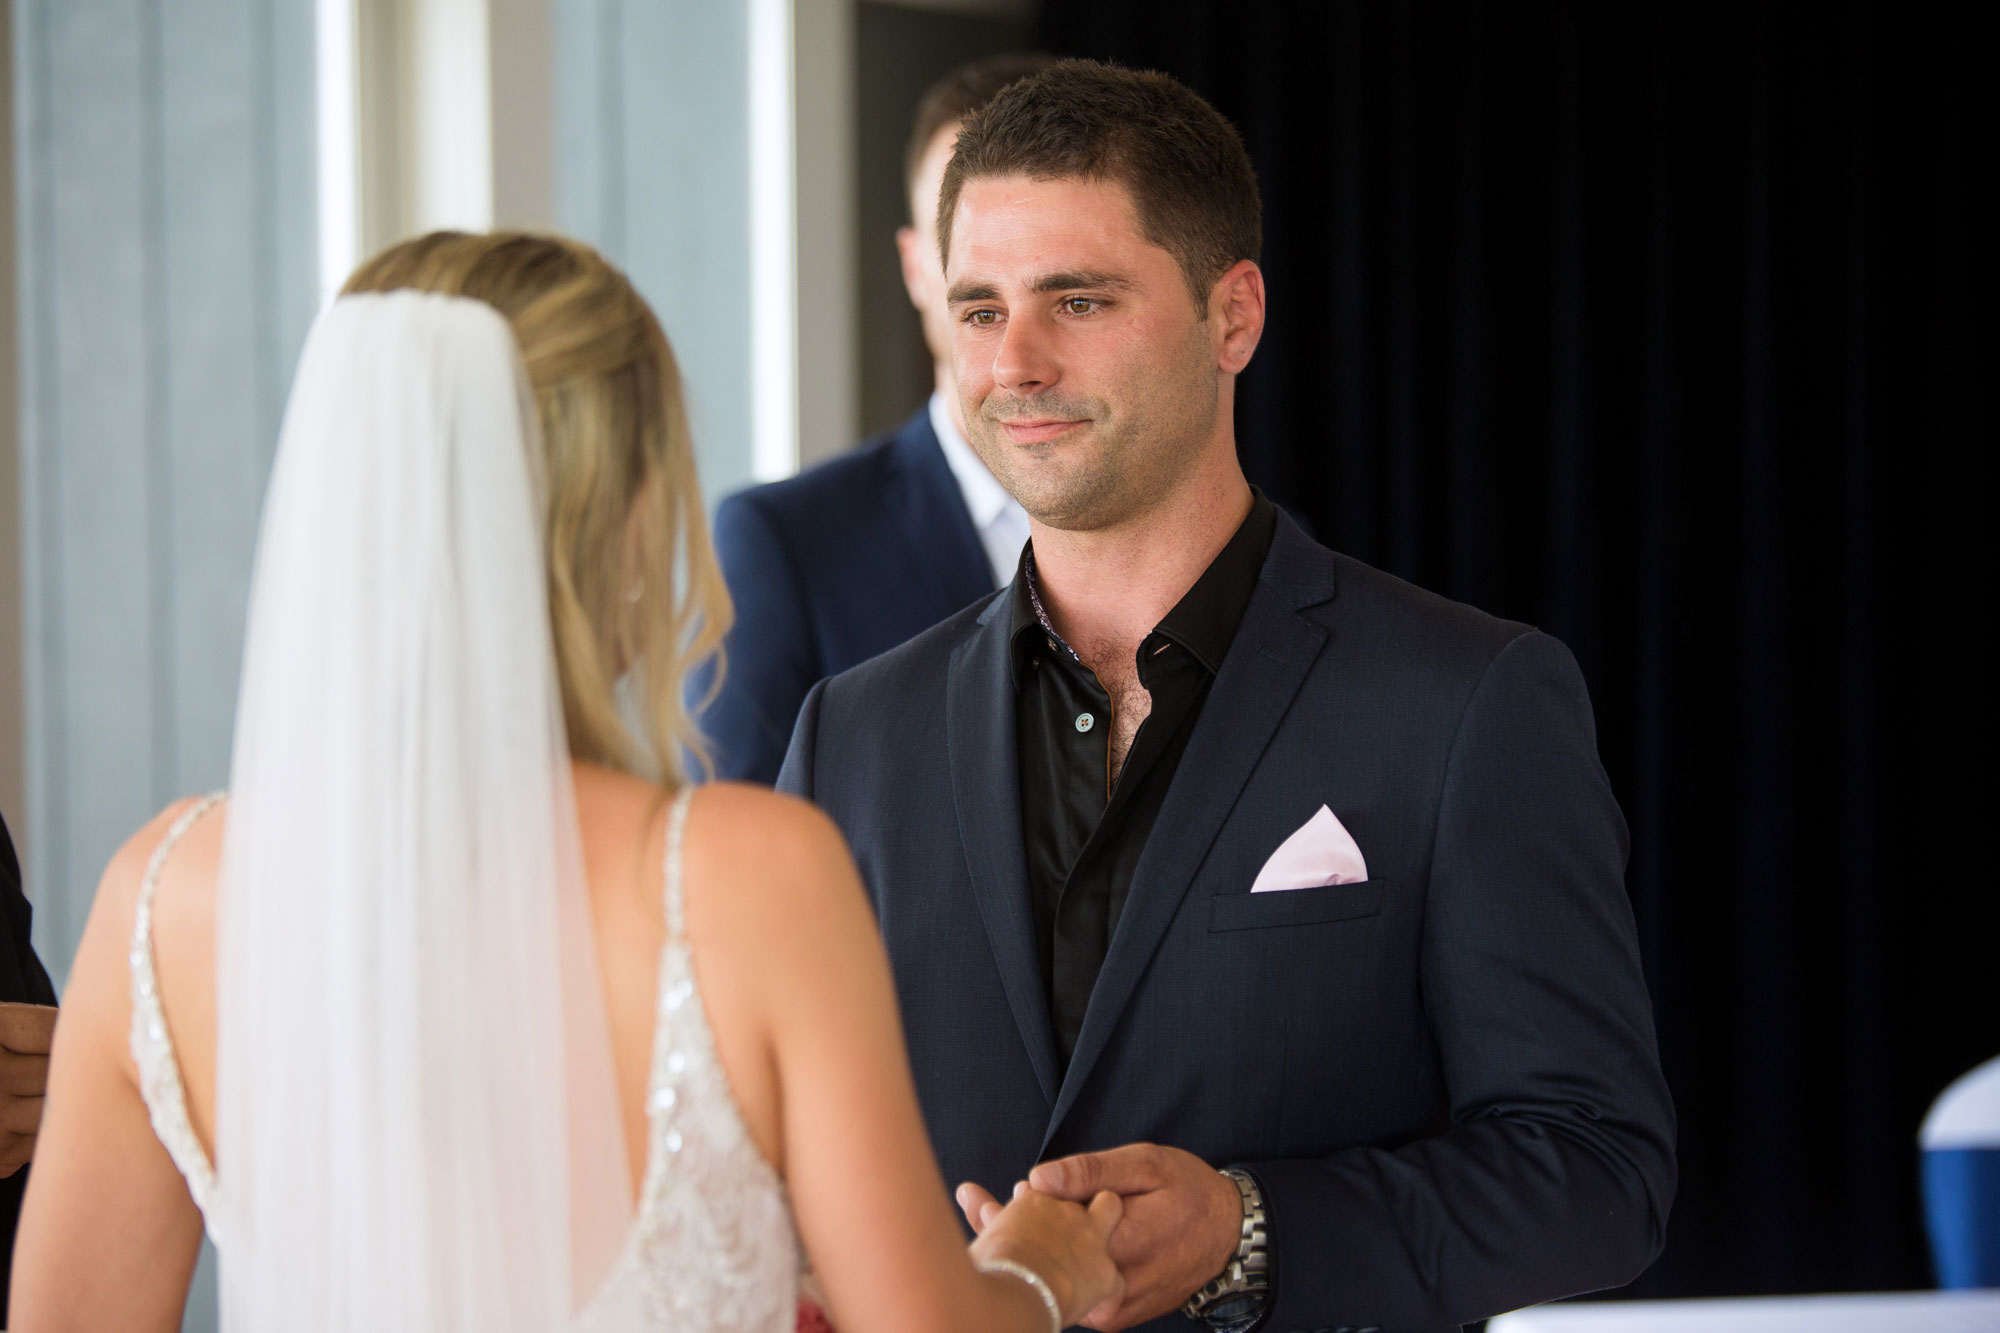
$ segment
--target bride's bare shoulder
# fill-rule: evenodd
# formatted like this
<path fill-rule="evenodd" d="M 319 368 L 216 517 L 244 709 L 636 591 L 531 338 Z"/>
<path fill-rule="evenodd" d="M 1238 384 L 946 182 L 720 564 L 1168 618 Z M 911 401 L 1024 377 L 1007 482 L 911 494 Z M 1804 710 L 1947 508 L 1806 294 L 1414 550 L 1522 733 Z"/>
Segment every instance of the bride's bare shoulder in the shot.
<path fill-rule="evenodd" d="M 871 919 L 848 847 L 832 820 L 805 801 L 764 788 L 735 782 L 714 782 L 699 788 L 690 814 L 685 851 L 692 917 L 704 914 L 696 900 L 705 885 L 721 891 L 705 895 L 710 905 L 721 899 L 729 906 L 720 912 L 711 905 L 706 915 L 718 924 L 723 917 L 768 939 L 843 930 L 850 919 Z"/>
<path fill-rule="evenodd" d="M 127 1016 L 127 955 L 138 895 L 147 866 L 178 819 L 194 805 L 194 797 L 174 802 L 138 829 L 109 859 L 73 962 L 64 999 L 65 1023 L 77 1029 L 84 1044 L 98 1042 L 121 1063 L 129 1059 L 119 1038 Z M 213 920 L 215 868 L 220 856 L 222 811 L 211 811 L 188 829 L 162 869 L 160 896 L 155 900 L 153 933 L 155 956 L 172 963 L 162 973 L 178 985 L 187 969 L 180 966 L 189 941 Z"/>
<path fill-rule="evenodd" d="M 712 781 L 696 788 L 685 835 L 684 852 L 693 897 L 707 897 L 701 886 L 719 885 L 722 898 L 744 905 L 773 894 L 780 904 L 799 905 L 802 898 L 822 891 L 844 892 L 854 884 L 854 874 L 844 841 L 832 821 L 808 803 L 760 786 L 730 781 Z M 578 801 L 588 844 L 601 829 L 626 840 L 642 828 L 644 845 L 658 850 L 670 798 L 659 787 L 642 779 L 579 764 L 576 771 Z"/>
<path fill-rule="evenodd" d="M 696 798 L 704 818 L 723 834 L 773 839 L 779 852 L 799 850 L 794 844 L 804 843 L 807 850 L 821 850 L 827 839 L 839 840 L 840 835 L 831 820 L 811 803 L 760 785 L 719 779 L 699 787 Z"/>
<path fill-rule="evenodd" d="M 726 862 L 731 871 L 729 878 L 802 888 L 844 886 L 853 879 L 852 864 L 844 840 L 832 820 L 806 801 L 745 782 L 717 781 L 699 788 L 689 822 L 688 856 L 702 860 Z"/>
<path fill-rule="evenodd" d="M 884 972 L 873 913 L 845 842 L 833 821 L 806 801 L 747 784 L 720 781 L 702 786 L 693 799 L 684 847 L 689 935 L 698 949 L 723 963 L 709 972 L 704 986 L 728 1043 L 728 1014 L 762 1012 L 774 1030 L 792 1030 L 802 1006 L 832 1013 L 856 978 Z"/>
<path fill-rule="evenodd" d="M 100 881 L 92 917 L 101 915 L 129 923 L 146 867 L 182 815 L 190 811 L 201 797 L 186 797 L 171 803 L 133 833 L 111 858 Z M 163 885 L 170 880 L 176 887 L 175 900 L 190 892 L 211 894 L 222 841 L 221 827 L 226 816 L 226 802 L 209 811 L 186 830 L 162 869 Z"/>

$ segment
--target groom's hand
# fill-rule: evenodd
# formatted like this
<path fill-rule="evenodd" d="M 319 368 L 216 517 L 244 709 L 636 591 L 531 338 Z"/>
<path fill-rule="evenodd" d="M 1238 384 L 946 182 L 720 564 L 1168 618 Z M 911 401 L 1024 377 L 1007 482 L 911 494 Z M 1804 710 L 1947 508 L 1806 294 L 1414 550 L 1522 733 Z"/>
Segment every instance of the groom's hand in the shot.
<path fill-rule="evenodd" d="M 1093 1311 L 1086 1325 L 1110 1333 L 1172 1312 L 1223 1269 L 1236 1250 L 1242 1226 L 1241 1192 L 1224 1176 L 1197 1157 L 1179 1149 L 1144 1143 L 1044 1162 L 1034 1168 L 1026 1184 L 1043 1192 L 1086 1204 L 1100 1189 L 1122 1195 L 1125 1215 L 1107 1242 L 1110 1255 L 1126 1280 L 1124 1300 L 1113 1312 Z M 957 1201 L 977 1232 L 1001 1206 L 979 1185 L 960 1185 Z"/>
<path fill-rule="evenodd" d="M 49 1058 L 58 1010 L 53 1007 L 20 1003 L 0 1004 L 0 1177 L 10 1176 L 31 1160 L 37 1140 L 48 1074 Z"/>

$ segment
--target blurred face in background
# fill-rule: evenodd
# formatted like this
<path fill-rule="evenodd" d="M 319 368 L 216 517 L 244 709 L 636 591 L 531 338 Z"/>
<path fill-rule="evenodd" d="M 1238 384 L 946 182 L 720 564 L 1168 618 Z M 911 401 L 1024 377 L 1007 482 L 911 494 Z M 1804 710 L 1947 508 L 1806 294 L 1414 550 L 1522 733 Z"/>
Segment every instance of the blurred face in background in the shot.
<path fill-rule="evenodd" d="M 1234 448 L 1224 414 L 1223 368 L 1240 369 L 1224 349 L 1229 323 L 1191 300 L 1187 279 L 1171 253 L 1144 237 L 1130 193 L 1122 183 L 1071 178 L 1042 181 L 1016 174 L 967 180 L 953 216 L 947 295 L 955 367 L 970 443 L 1033 519 L 1056 529 L 1088 532 L 1124 524 L 1160 506 L 1195 480 L 1213 450 Z"/>
<path fill-rule="evenodd" d="M 952 391 L 950 320 L 944 301 L 945 287 L 938 247 L 936 216 L 940 184 L 960 128 L 958 121 L 940 128 L 927 146 L 910 187 L 909 204 L 912 223 L 899 229 L 897 236 L 903 279 L 912 304 L 920 315 L 926 345 L 937 368 L 939 387 L 946 390 L 946 398 L 955 419 L 958 413 L 957 394 Z"/>

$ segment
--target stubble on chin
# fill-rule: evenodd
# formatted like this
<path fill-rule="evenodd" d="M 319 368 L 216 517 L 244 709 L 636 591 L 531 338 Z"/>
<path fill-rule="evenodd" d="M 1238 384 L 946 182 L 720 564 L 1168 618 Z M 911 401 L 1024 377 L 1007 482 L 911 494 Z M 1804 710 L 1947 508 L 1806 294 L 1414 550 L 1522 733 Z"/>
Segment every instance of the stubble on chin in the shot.
<path fill-rule="evenodd" d="M 1065 532 L 1093 530 L 1115 520 L 1119 486 L 1115 446 L 1107 450 L 1099 416 L 1092 415 L 1087 426 L 1056 441 L 1031 445 L 1016 445 L 1005 440 L 999 422 L 982 411 L 967 421 L 970 442 L 1001 484 L 1036 524 Z"/>
<path fill-rule="evenodd" d="M 984 418 L 969 427 L 975 447 L 1002 485 L 1037 524 L 1056 531 L 1097 532 L 1127 524 L 1154 509 L 1196 469 L 1215 413 L 1212 398 L 1204 416 L 1199 402 L 1172 402 L 1166 411 L 1142 420 L 1109 421 L 1095 416 L 1080 439 L 1064 439 L 1044 445 L 1017 446 L 1006 443 L 994 421 Z"/>
<path fill-rule="evenodd" d="M 1044 475 L 1023 483 L 1017 496 L 1024 510 L 1037 522 L 1050 529 L 1076 532 L 1093 531 L 1112 526 L 1125 517 L 1127 508 L 1115 466 L 1083 467 L 1065 469 L 1063 475 Z"/>

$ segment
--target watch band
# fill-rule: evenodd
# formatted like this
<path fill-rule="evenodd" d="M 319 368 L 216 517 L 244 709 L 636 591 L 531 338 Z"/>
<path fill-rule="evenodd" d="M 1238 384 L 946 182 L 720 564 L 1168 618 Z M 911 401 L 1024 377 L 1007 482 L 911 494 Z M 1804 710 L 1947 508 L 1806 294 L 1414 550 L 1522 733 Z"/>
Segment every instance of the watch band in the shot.
<path fill-rule="evenodd" d="M 1241 1196 L 1243 1212 L 1237 1249 L 1221 1273 L 1198 1290 L 1180 1309 L 1190 1319 L 1212 1322 L 1212 1315 L 1223 1314 L 1215 1307 L 1228 1305 L 1226 1324 L 1231 1327 L 1246 1320 L 1241 1298 L 1251 1298 L 1258 1307 L 1269 1292 L 1268 1222 L 1260 1187 L 1250 1174 L 1237 1168 L 1225 1168 L 1220 1172 L 1235 1184 Z"/>

